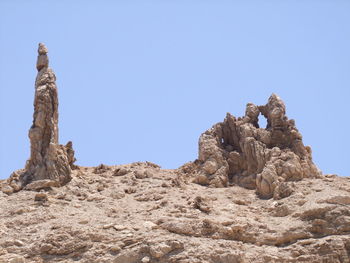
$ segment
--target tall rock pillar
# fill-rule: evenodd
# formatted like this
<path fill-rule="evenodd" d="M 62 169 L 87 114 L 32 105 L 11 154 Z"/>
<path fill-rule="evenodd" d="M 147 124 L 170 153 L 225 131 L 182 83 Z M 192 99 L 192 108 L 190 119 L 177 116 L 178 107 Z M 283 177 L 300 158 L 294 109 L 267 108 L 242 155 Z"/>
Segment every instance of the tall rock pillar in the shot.
<path fill-rule="evenodd" d="M 71 141 L 66 146 L 60 145 L 58 141 L 58 99 L 55 74 L 49 66 L 49 60 L 47 55 L 48 51 L 45 45 L 40 42 L 38 50 L 38 55 L 36 67 L 38 71 L 35 83 L 35 93 L 34 106 L 33 123 L 29 131 L 31 150 L 30 158 L 27 162 L 24 170 L 20 177 L 21 184 L 24 186 L 34 181 L 48 179 L 56 183 L 57 186 L 65 184 L 71 180 L 71 167 L 74 161 L 74 155 L 71 154 L 72 150 Z"/>

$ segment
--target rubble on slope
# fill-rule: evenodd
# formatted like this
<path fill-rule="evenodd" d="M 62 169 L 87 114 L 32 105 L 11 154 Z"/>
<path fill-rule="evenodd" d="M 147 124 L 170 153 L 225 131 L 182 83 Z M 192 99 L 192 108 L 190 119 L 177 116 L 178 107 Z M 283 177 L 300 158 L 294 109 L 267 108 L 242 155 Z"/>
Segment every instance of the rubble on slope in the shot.
<path fill-rule="evenodd" d="M 294 192 L 289 196 L 280 200 L 258 198 L 255 191 L 235 185 L 224 188 L 211 188 L 186 181 L 181 169 L 173 170 L 162 169 L 149 163 L 138 163 L 114 166 L 101 165 L 97 167 L 79 167 L 72 171 L 72 181 L 61 187 L 53 186 L 40 192 L 20 191 L 11 195 L 0 193 L 0 263 L 11 262 L 35 263 L 56 262 L 100 262 L 139 263 L 143 262 L 158 263 L 248 263 L 289 263 L 304 262 L 317 263 L 322 262 L 343 263 L 350 262 L 350 178 L 327 175 L 320 178 L 307 178 L 293 183 Z"/>

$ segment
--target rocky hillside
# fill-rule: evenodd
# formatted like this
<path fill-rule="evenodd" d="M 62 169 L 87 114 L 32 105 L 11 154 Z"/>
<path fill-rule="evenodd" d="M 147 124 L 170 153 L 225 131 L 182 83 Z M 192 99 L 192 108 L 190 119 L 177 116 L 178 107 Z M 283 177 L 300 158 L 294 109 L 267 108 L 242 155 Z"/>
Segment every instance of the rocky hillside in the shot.
<path fill-rule="evenodd" d="M 55 73 L 49 68 L 48 49 L 39 43 L 33 125 L 30 129 L 31 155 L 24 168 L 16 171 L 6 180 L 0 181 L 0 263 L 55 262 L 173 263 L 262 263 L 279 262 L 350 263 L 350 177 L 339 177 L 335 175 L 325 175 L 313 164 L 311 147 L 304 145 L 294 120 L 288 119 L 283 101 L 273 93 L 265 105 L 257 106 L 251 103 L 247 104 L 245 116 L 237 118 L 228 113 L 224 120 L 206 131 L 199 138 L 198 159 L 173 170 L 165 170 L 150 162 L 111 166 L 81 167 L 74 164 L 75 160 L 72 142 L 62 145 L 58 141 L 58 102 Z M 267 127 L 259 127 L 258 118 L 260 114 L 267 118 Z"/>
<path fill-rule="evenodd" d="M 254 191 L 234 185 L 223 188 L 211 188 L 194 183 L 180 170 L 163 170 L 151 163 L 134 163 L 121 166 L 101 166 L 93 168 L 80 167 L 72 172 L 72 181 L 62 187 L 50 187 L 38 192 L 23 190 L 10 195 L 0 192 L 0 262 L 113 262 L 117 263 L 174 262 L 185 263 L 302 262 L 350 262 L 350 179 L 330 175 L 315 179 L 309 178 L 290 183 L 294 192 L 289 196 L 279 200 L 259 198 Z"/>

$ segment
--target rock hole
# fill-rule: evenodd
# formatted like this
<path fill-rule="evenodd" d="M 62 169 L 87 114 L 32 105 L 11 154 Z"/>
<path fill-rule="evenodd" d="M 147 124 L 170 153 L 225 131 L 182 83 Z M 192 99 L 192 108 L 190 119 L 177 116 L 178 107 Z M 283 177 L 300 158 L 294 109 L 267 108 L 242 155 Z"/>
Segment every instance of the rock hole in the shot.
<path fill-rule="evenodd" d="M 259 119 L 258 123 L 260 128 L 265 128 L 266 130 L 267 124 L 267 119 L 261 114 L 259 114 L 259 118 L 258 116 Z"/>

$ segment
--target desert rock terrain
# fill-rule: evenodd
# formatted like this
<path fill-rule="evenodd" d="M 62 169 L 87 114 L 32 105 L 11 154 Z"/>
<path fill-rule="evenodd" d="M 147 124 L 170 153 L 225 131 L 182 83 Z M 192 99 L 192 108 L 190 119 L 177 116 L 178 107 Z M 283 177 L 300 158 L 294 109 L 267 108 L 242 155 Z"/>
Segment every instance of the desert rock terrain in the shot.
<path fill-rule="evenodd" d="M 279 200 L 259 198 L 254 191 L 235 185 L 223 188 L 211 188 L 194 183 L 179 170 L 163 170 L 151 163 L 134 163 L 129 165 L 113 166 L 102 165 L 94 168 L 80 167 L 72 171 L 72 180 L 64 187 L 53 187 L 39 192 L 23 190 L 9 195 L 0 192 L 1 213 L 0 218 L 0 262 L 116 262 L 120 263 L 145 262 L 211 262 L 219 263 L 244 262 L 350 262 L 350 178 L 329 175 L 314 179 L 305 179 L 292 183 L 293 193 L 289 196 Z"/>
<path fill-rule="evenodd" d="M 312 161 L 311 147 L 304 145 L 294 120 L 288 119 L 285 104 L 276 94 L 272 94 L 266 105 L 257 106 L 252 103 L 247 104 L 245 116 L 237 118 L 228 113 L 223 122 L 218 123 L 199 136 L 198 159 L 187 163 L 177 169 L 163 169 L 150 161 L 111 166 L 103 164 L 96 167 L 76 166 L 72 141 L 62 146 L 58 141 L 58 100 L 55 74 L 48 66 L 47 48 L 39 43 L 37 66 L 38 73 L 35 88 L 33 125 L 29 130 L 31 154 L 24 168 L 13 172 L 7 180 L 0 180 L 0 263 L 53 262 L 176 263 L 285 263 L 289 262 L 332 263 L 350 263 L 350 177 L 342 177 L 332 174 L 323 174 Z M 267 127 L 259 127 L 258 117 L 261 113 L 267 120 Z"/>

